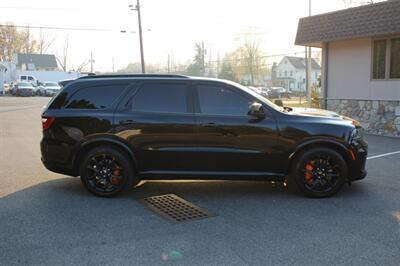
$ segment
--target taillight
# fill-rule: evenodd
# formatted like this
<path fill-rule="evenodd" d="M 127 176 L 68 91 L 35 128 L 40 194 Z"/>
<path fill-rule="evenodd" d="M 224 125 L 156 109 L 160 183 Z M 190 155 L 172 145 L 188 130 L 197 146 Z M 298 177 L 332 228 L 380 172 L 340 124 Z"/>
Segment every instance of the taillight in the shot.
<path fill-rule="evenodd" d="M 55 118 L 53 117 L 46 117 L 42 118 L 42 128 L 45 129 L 49 129 L 55 120 Z"/>

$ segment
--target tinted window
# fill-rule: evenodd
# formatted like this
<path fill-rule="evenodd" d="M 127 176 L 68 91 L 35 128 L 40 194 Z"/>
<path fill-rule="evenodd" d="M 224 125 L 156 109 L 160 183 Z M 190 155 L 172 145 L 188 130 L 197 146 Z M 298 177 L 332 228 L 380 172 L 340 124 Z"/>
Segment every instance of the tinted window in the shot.
<path fill-rule="evenodd" d="M 115 85 L 101 86 L 81 88 L 75 93 L 71 97 L 66 105 L 66 108 L 81 109 L 102 109 L 110 107 L 112 104 L 122 92 L 127 85 L 128 84 L 119 84 Z"/>
<path fill-rule="evenodd" d="M 234 91 L 221 86 L 209 85 L 197 85 L 198 91 L 199 101 L 201 113 L 205 114 L 218 115 L 229 115 L 246 116 L 249 110 L 250 100 Z"/>
<path fill-rule="evenodd" d="M 155 112 L 166 112 L 183 113 L 187 112 L 186 93 L 186 85 L 180 84 L 144 84 L 139 90 L 136 94 L 133 100 L 132 107 L 132 111 Z"/>

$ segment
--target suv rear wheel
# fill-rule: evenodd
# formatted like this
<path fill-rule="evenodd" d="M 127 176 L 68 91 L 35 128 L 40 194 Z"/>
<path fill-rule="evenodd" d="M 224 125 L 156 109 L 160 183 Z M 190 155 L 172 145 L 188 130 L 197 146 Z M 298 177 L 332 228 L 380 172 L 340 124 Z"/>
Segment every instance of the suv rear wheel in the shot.
<path fill-rule="evenodd" d="M 293 164 L 291 176 L 292 182 L 304 195 L 311 197 L 328 197 L 337 193 L 342 187 L 347 177 L 347 164 L 341 155 L 334 150 L 327 148 L 314 148 L 305 151 L 297 156 Z"/>
<path fill-rule="evenodd" d="M 125 154 L 118 149 L 113 147 L 103 146 L 89 150 L 85 155 L 80 166 L 80 172 L 81 180 L 86 189 L 97 196 L 106 197 L 111 197 L 116 195 L 122 191 L 133 186 L 134 177 L 132 164 Z"/>

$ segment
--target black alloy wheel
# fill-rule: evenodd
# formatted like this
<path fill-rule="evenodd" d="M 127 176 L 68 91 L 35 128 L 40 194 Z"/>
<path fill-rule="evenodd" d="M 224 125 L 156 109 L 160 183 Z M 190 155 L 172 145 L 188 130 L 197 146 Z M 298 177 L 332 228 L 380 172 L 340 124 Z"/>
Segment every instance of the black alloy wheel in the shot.
<path fill-rule="evenodd" d="M 298 189 L 306 195 L 312 197 L 327 197 L 336 194 L 344 184 L 347 177 L 347 166 L 342 156 L 334 150 L 327 148 L 313 148 L 315 149 L 307 150 L 298 156 L 295 161 L 292 176 L 296 184 Z"/>
<path fill-rule="evenodd" d="M 98 196 L 107 197 L 115 196 L 116 195 L 128 187 L 133 186 L 133 171 L 131 162 L 124 153 L 112 147 L 100 147 L 91 150 L 86 154 L 81 164 L 80 170 L 81 180 L 84 186 L 92 193 Z"/>

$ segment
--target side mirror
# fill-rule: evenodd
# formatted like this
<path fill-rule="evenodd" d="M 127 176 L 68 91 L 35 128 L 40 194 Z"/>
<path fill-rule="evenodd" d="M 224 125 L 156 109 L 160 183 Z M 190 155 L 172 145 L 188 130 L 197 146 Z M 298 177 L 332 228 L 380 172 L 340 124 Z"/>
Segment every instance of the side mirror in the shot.
<path fill-rule="evenodd" d="M 250 109 L 248 113 L 248 115 L 254 117 L 258 119 L 262 119 L 265 118 L 265 111 L 262 105 L 262 104 L 255 102 L 250 105 Z"/>
<path fill-rule="evenodd" d="M 283 103 L 282 100 L 279 99 L 278 101 L 278 99 L 274 101 L 275 104 L 279 106 L 283 107 Z"/>

